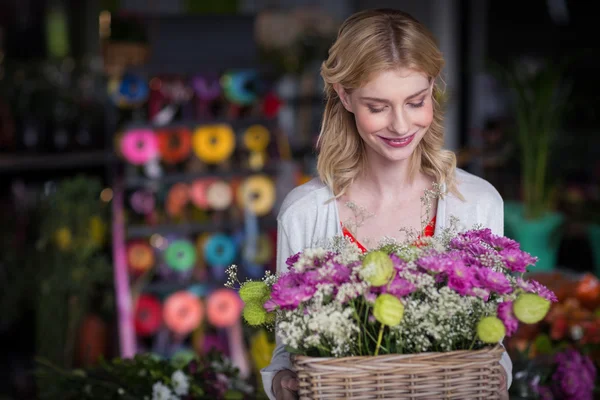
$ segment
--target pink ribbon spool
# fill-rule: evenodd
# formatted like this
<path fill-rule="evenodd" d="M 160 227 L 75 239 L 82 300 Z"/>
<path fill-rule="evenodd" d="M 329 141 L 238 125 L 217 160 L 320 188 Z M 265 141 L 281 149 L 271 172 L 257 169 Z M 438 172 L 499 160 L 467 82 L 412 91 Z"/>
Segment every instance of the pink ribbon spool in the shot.
<path fill-rule="evenodd" d="M 243 308 L 243 303 L 239 296 L 236 293 L 229 289 L 219 289 L 210 294 L 207 300 L 207 317 L 209 322 L 214 326 L 220 328 L 227 328 L 235 325 L 237 321 L 239 321 Z"/>
<path fill-rule="evenodd" d="M 204 316 L 204 312 L 201 301 L 198 297 L 191 293 L 186 291 L 180 291 L 171 295 L 166 299 L 163 310 L 163 318 L 167 327 L 172 331 L 180 335 L 186 335 L 190 333 L 200 325 Z"/>
<path fill-rule="evenodd" d="M 159 152 L 157 140 L 152 130 L 144 129 L 135 129 L 126 132 L 123 136 L 121 143 L 121 151 L 126 160 L 130 163 L 136 165 L 142 165 L 157 157 Z"/>
<path fill-rule="evenodd" d="M 204 210 L 208 209 L 210 206 L 208 199 L 207 193 L 208 187 L 216 180 L 209 178 L 205 179 L 199 179 L 193 182 L 190 186 L 189 195 L 192 203 L 197 207 Z"/>

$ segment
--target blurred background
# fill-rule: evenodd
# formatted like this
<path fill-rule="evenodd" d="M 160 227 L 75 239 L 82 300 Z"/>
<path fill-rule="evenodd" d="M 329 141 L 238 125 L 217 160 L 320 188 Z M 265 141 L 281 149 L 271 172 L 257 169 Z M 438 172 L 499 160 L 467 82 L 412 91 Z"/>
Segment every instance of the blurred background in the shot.
<path fill-rule="evenodd" d="M 494 0 L 61 0 L 0 0 L 0 399 L 35 399 L 44 390 L 36 371 L 41 360 L 59 371 L 92 368 L 101 360 L 150 352 L 158 360 L 186 360 L 214 349 L 232 361 L 251 390 L 248 398 L 263 398 L 258 370 L 268 364 L 274 344 L 271 332 L 250 329 L 240 323 L 240 300 L 224 287 L 227 266 L 237 263 L 241 277 L 258 278 L 274 267 L 277 210 L 287 191 L 315 176 L 315 145 L 324 104 L 319 69 L 343 19 L 364 8 L 390 7 L 407 11 L 426 25 L 438 39 L 446 60 L 446 146 L 457 153 L 459 167 L 489 180 L 504 197 L 506 234 L 540 259 L 532 274 L 558 292 L 560 299 L 546 321 L 517 334 L 509 344 L 515 363 L 514 398 L 539 398 L 531 384 L 542 373 L 536 362 L 569 342 L 594 355 L 599 338 L 600 270 L 600 140 L 597 108 L 600 98 L 600 78 L 597 72 L 597 26 L 591 3 L 566 0 L 498 1 Z"/>

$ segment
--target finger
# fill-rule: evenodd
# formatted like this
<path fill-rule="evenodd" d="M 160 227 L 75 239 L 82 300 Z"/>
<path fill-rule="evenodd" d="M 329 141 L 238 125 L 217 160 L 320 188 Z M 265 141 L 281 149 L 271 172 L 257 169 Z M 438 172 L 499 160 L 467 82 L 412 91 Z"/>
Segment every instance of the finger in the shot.
<path fill-rule="evenodd" d="M 282 380 L 281 384 L 283 388 L 293 391 L 297 391 L 299 386 L 299 383 L 297 379 L 291 377 L 284 380 Z"/>

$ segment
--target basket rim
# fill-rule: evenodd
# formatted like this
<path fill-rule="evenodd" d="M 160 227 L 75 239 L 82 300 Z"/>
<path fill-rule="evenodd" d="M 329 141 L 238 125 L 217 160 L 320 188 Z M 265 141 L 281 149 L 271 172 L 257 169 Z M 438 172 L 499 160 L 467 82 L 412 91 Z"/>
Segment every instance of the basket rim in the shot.
<path fill-rule="evenodd" d="M 336 357 L 324 357 L 310 356 L 295 354 L 290 355 L 293 360 L 303 361 L 310 360 L 314 360 L 318 359 L 323 361 L 344 359 L 349 360 L 360 360 L 378 358 L 378 359 L 395 358 L 405 358 L 419 356 L 429 356 L 440 355 L 451 356 L 465 354 L 488 354 L 498 352 L 504 352 L 505 350 L 501 344 L 497 344 L 493 346 L 489 346 L 476 350 L 456 350 L 445 352 L 432 352 L 410 353 L 404 353 L 386 354 L 374 356 L 358 356 Z"/>

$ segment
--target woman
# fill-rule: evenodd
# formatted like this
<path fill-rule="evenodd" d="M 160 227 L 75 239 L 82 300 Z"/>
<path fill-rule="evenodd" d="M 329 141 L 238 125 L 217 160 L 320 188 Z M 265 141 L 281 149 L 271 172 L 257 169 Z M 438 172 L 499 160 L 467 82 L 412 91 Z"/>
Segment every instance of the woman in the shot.
<path fill-rule="evenodd" d="M 278 218 L 278 273 L 287 271 L 286 258 L 306 248 L 318 244 L 334 236 L 344 234 L 365 250 L 385 238 L 402 239 L 400 227 L 430 235 L 449 225 L 451 216 L 455 216 L 466 229 L 480 224 L 491 229 L 495 234 L 503 235 L 503 202 L 497 191 L 484 180 L 457 169 L 454 153 L 442 149 L 444 140 L 440 102 L 441 94 L 436 82 L 445 62 L 430 32 L 408 14 L 393 10 L 369 10 L 355 14 L 344 22 L 321 70 L 327 99 L 318 145 L 319 153 L 317 165 L 319 177 L 291 191 L 283 202 Z M 271 399 L 294 398 L 297 385 L 288 354 L 282 346 L 277 346 L 270 365 L 261 371 L 266 392 Z M 507 371 L 507 381 L 510 386 L 512 365 L 505 352 L 501 363 Z M 441 188 L 444 196 L 424 196 Z M 429 206 L 423 207 L 423 197 L 430 197 Z"/>

